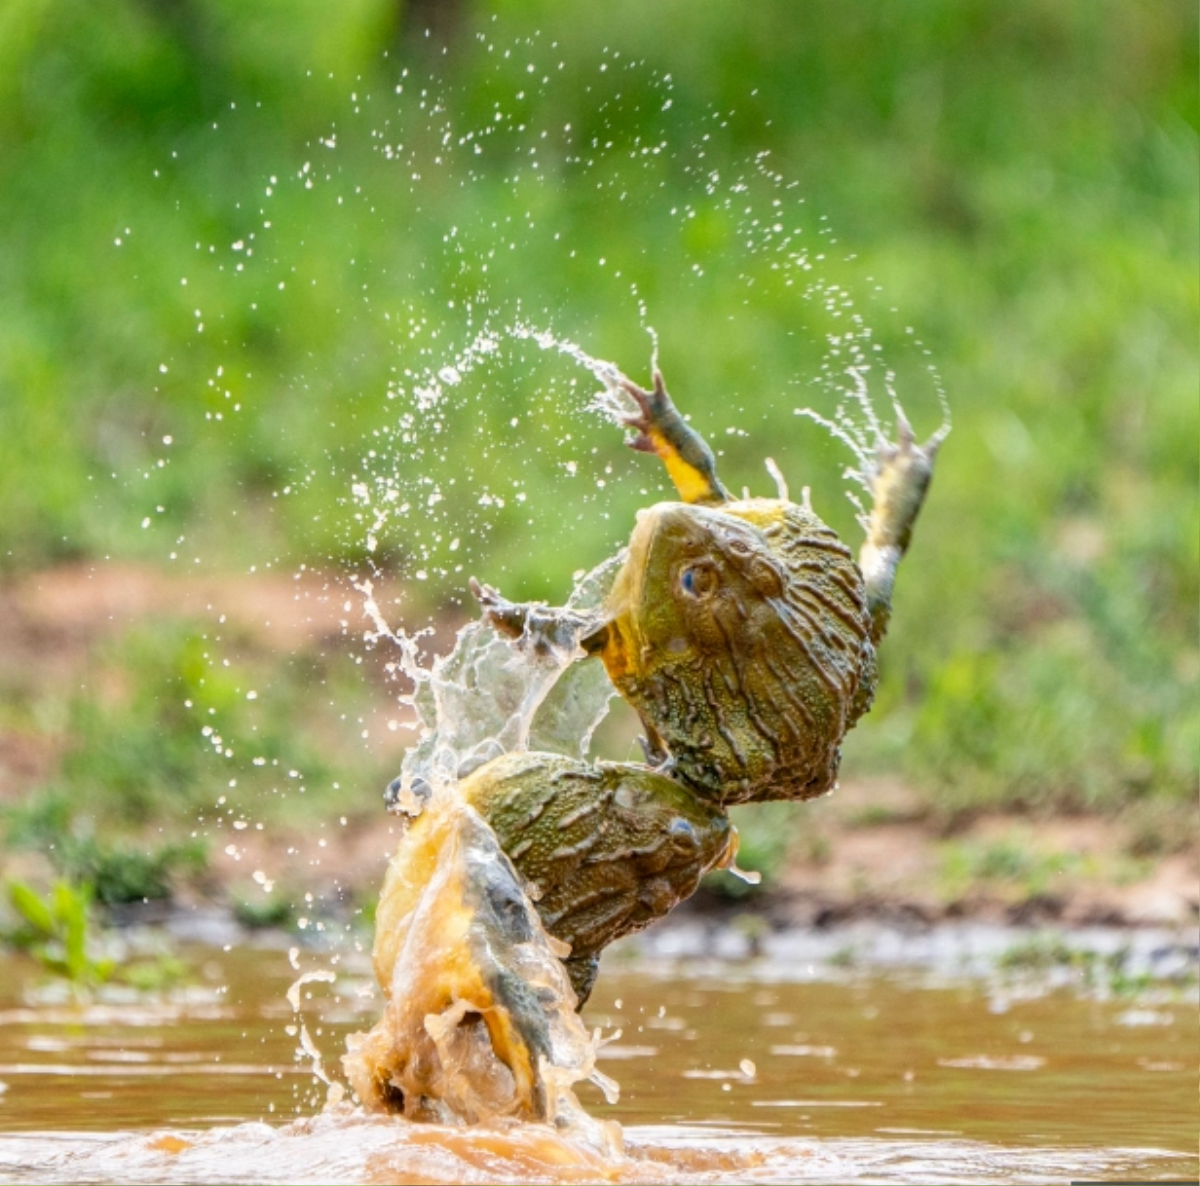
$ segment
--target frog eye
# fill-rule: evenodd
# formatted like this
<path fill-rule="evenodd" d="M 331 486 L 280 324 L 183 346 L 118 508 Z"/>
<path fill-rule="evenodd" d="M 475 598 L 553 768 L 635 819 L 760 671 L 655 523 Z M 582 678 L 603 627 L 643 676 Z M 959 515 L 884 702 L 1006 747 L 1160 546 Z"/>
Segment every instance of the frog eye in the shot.
<path fill-rule="evenodd" d="M 679 586 L 682 592 L 690 597 L 698 599 L 709 595 L 715 590 L 719 582 L 713 566 L 706 564 L 691 565 L 681 571 L 679 578 Z"/>

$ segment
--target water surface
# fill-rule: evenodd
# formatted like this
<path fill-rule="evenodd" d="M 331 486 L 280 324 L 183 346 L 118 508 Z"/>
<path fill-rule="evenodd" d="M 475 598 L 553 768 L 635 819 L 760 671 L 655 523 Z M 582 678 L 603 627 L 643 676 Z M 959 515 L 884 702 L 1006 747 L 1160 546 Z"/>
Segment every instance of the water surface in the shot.
<path fill-rule="evenodd" d="M 380 1008 L 367 968 L 337 964 L 338 982 L 303 985 L 298 1018 L 284 995 L 298 974 L 284 950 L 191 950 L 196 983 L 164 998 L 75 1004 L 34 987 L 30 966 L 9 962 L 0 984 L 0 1181 L 247 1181 L 1069 1181 L 1073 1179 L 1196 1179 L 1197 1013 L 1193 999 L 1167 987 L 1101 1000 L 1027 981 L 953 980 L 926 972 L 872 973 L 791 967 L 777 959 L 684 965 L 612 960 L 587 1012 L 588 1022 L 617 1037 L 602 1050 L 602 1068 L 621 1083 L 622 1099 L 611 1107 L 587 1084 L 578 1093 L 593 1114 L 618 1120 L 625 1129 L 627 1159 L 609 1165 L 533 1130 L 468 1135 L 447 1143 L 436 1130 L 347 1114 L 317 1116 L 326 1089 L 312 1077 L 310 1056 L 296 1057 L 302 1020 L 328 1069 L 336 1067 L 347 1032 L 368 1027 Z M 328 956 L 297 955 L 301 968 L 330 967 Z"/>

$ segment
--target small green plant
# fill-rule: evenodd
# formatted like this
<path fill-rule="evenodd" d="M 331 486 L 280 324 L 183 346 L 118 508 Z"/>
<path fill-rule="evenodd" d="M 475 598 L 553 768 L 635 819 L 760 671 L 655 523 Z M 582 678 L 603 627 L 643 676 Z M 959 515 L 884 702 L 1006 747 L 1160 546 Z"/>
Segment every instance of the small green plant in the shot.
<path fill-rule="evenodd" d="M 1076 975 L 1081 986 L 1089 990 L 1096 990 L 1119 997 L 1136 997 L 1152 989 L 1161 988 L 1164 981 L 1147 968 L 1131 967 L 1131 949 L 1126 945 L 1106 954 L 1073 945 L 1060 934 L 1041 932 L 1024 939 L 1005 950 L 997 959 L 998 970 L 1021 975 L 1043 975 L 1057 971 L 1068 970 Z M 1169 978 L 1176 985 L 1194 984 L 1195 971 L 1189 970 L 1181 976 Z"/>
<path fill-rule="evenodd" d="M 858 949 L 852 942 L 840 946 L 829 955 L 827 962 L 831 967 L 841 969 L 848 969 L 856 967 L 859 962 L 860 956 Z"/>
<path fill-rule="evenodd" d="M 17 926 L 0 937 L 11 946 L 27 952 L 49 973 L 67 981 L 80 997 L 110 981 L 118 980 L 141 992 L 153 992 L 172 987 L 186 979 L 188 966 L 168 952 L 119 961 L 108 957 L 98 958 L 93 954 L 98 939 L 91 915 L 91 906 L 95 896 L 91 884 L 58 880 L 45 898 L 25 882 L 10 880 L 7 884 L 9 900 L 19 919 Z"/>
<path fill-rule="evenodd" d="M 1093 953 L 1074 950 L 1060 936 L 1040 933 L 1014 944 L 998 956 L 997 965 L 1001 970 L 1043 972 L 1053 968 L 1080 965 L 1089 959 Z"/>
<path fill-rule="evenodd" d="M 845 822 L 848 827 L 856 829 L 866 829 L 894 824 L 911 822 L 918 813 L 914 811 L 882 804 L 869 804 L 847 816 Z"/>
<path fill-rule="evenodd" d="M 44 969 L 67 980 L 78 991 L 85 991 L 109 980 L 115 969 L 114 960 L 94 958 L 90 952 L 90 907 L 93 895 L 91 887 L 86 884 L 74 885 L 64 880 L 57 881 L 45 900 L 27 883 L 13 880 L 8 883 L 8 896 L 22 923 L 6 937 L 11 944 L 29 952 Z"/>
<path fill-rule="evenodd" d="M 6 809 L 1 816 L 5 825 L 5 838 L 11 847 L 44 851 L 58 874 L 71 885 L 91 885 L 94 900 L 105 906 L 170 899 L 177 880 L 203 873 L 207 866 L 207 842 L 201 838 L 156 845 L 141 845 L 132 840 L 116 841 L 96 837 L 77 819 L 68 796 L 60 792 L 49 792 L 31 797 L 29 802 Z"/>
<path fill-rule="evenodd" d="M 277 894 L 253 896 L 235 893 L 232 904 L 234 916 L 241 925 L 252 930 L 276 928 L 292 929 L 296 923 L 296 914 L 293 904 L 284 897 Z"/>
<path fill-rule="evenodd" d="M 115 974 L 126 984 L 142 993 L 155 993 L 172 988 L 188 979 L 188 967 L 181 959 L 169 954 L 161 954 L 151 959 L 138 961 L 118 969 Z"/>
<path fill-rule="evenodd" d="M 172 898 L 173 884 L 178 877 L 203 872 L 207 864 L 206 844 L 199 840 L 144 849 L 130 845 L 106 845 L 86 836 L 71 845 L 58 864 L 64 873 L 93 886 L 96 899 L 107 907 L 138 902 L 166 900 Z"/>
<path fill-rule="evenodd" d="M 761 914 L 748 912 L 739 914 L 732 920 L 732 929 L 746 939 L 748 943 L 747 954 L 752 958 L 756 958 L 762 955 L 764 942 L 769 937 L 771 930 L 770 924 Z"/>
<path fill-rule="evenodd" d="M 1090 860 L 1076 853 L 1043 851 L 1034 846 L 1026 836 L 1018 833 L 989 841 L 951 841 L 942 845 L 940 857 L 940 880 L 944 896 L 951 898 L 959 897 L 978 883 L 985 882 L 1004 887 L 1027 898 L 1047 893 L 1058 875 L 1087 875 L 1091 870 Z"/>
<path fill-rule="evenodd" d="M 374 929 L 379 901 L 379 895 L 376 889 L 372 886 L 359 896 L 358 901 L 362 904 L 355 907 L 354 912 L 359 925 Z"/>

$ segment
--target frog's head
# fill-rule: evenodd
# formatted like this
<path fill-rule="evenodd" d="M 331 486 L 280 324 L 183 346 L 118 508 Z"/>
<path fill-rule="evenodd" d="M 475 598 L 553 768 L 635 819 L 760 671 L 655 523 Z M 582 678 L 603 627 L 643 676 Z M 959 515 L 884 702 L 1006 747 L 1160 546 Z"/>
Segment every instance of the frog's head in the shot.
<path fill-rule="evenodd" d="M 863 674 L 873 657 L 860 575 L 843 543 L 813 513 L 785 501 L 754 499 L 711 507 L 665 502 L 641 512 L 630 544 L 629 560 L 611 595 L 612 619 L 603 656 L 613 680 L 669 750 L 686 780 L 725 800 L 749 797 L 768 783 L 782 781 L 800 798 L 836 766 L 836 746 Z"/>
<path fill-rule="evenodd" d="M 663 503 L 640 512 L 630 546 L 629 570 L 633 604 L 628 607 L 636 618 L 641 645 L 636 667 L 709 653 L 736 644 L 737 624 L 753 618 L 756 608 L 782 596 L 786 579 L 759 529 L 723 510 L 681 503 Z M 735 625 L 735 637 L 726 638 L 723 629 L 729 624 Z"/>

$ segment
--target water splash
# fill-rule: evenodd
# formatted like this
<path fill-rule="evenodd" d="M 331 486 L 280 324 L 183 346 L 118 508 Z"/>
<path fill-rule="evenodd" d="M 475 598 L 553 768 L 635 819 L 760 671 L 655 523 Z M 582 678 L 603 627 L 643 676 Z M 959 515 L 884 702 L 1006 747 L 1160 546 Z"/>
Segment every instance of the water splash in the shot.
<path fill-rule="evenodd" d="M 438 795 L 474 769 L 499 755 L 528 749 L 586 757 L 594 731 L 603 720 L 614 691 L 601 665 L 575 663 L 584 654 L 577 644 L 535 648 L 527 637 L 511 642 L 499 637 L 482 619 L 460 629 L 450 653 L 435 657 L 428 667 L 422 663 L 419 638 L 387 624 L 375 600 L 371 581 L 362 579 L 355 586 L 363 597 L 364 611 L 373 623 L 370 642 L 387 639 L 397 648 L 390 671 L 411 681 L 412 690 L 398 697 L 400 703 L 412 709 L 419 740 L 406 752 L 396 793 L 411 815 L 419 814 L 426 786 Z M 622 550 L 579 579 L 565 605 L 581 612 L 599 607 L 626 558 Z"/>
<path fill-rule="evenodd" d="M 328 969 L 315 969 L 303 973 L 294 980 L 285 993 L 286 1000 L 291 1007 L 295 1021 L 285 1029 L 289 1035 L 297 1037 L 299 1044 L 294 1052 L 294 1058 L 299 1063 L 306 1064 L 312 1077 L 327 1088 L 327 1101 L 331 1103 L 340 1102 L 344 1095 L 344 1088 L 341 1083 L 334 1081 L 325 1070 L 322 1055 L 301 1014 L 301 993 L 304 986 L 313 983 L 334 984 L 338 978 L 336 973 Z M 289 949 L 289 961 L 294 968 L 298 966 L 296 960 L 297 949 Z"/>
<path fill-rule="evenodd" d="M 524 884 L 487 823 L 460 797 L 459 779 L 501 754 L 525 750 L 584 755 L 614 693 L 601 665 L 576 663 L 584 655 L 575 635 L 505 641 L 483 620 L 461 628 L 451 651 L 423 666 L 417 638 L 387 624 L 368 579 L 357 582 L 375 643 L 386 639 L 396 648 L 392 671 L 409 679 L 413 689 L 400 699 L 414 710 L 419 736 L 389 793 L 407 828 L 387 874 L 376 916 L 375 971 L 387 998 L 384 1015 L 369 1033 L 352 1035 L 343 1064 L 358 1098 L 369 1110 L 400 1112 L 410 1119 L 471 1126 L 506 1118 L 551 1123 L 608 1156 L 620 1155 L 620 1129 L 587 1117 L 571 1090 L 575 1083 L 588 1079 L 615 1103 L 618 1085 L 596 1068 L 599 1034 L 589 1034 L 576 1012 L 577 1001 L 562 961 L 571 950 L 546 932 Z M 603 602 L 626 557 L 620 552 L 578 580 L 567 603 L 582 621 Z M 619 382 L 621 372 L 597 361 L 597 371 Z"/>
<path fill-rule="evenodd" d="M 578 664 L 573 646 L 542 652 L 502 641 L 479 622 L 462 629 L 451 652 L 427 662 L 422 649 L 429 632 L 389 627 L 380 591 L 388 573 L 462 590 L 465 560 L 488 539 L 490 528 L 527 498 L 522 478 L 541 446 L 563 453 L 565 437 L 532 442 L 515 415 L 509 421 L 513 449 L 481 479 L 449 450 L 451 418 L 489 410 L 489 382 L 515 359 L 520 369 L 531 345 L 581 368 L 600 388 L 582 400 L 572 378 L 568 413 L 590 410 L 618 423 L 630 410 L 617 365 L 595 357 L 572 340 L 537 325 L 549 312 L 527 315 L 504 289 L 522 286 L 521 258 L 545 249 L 552 269 L 576 257 L 571 225 L 538 208 L 548 175 L 530 149 L 542 149 L 548 130 L 581 175 L 592 178 L 609 214 L 626 212 L 624 181 L 649 178 L 666 158 L 689 180 L 691 192 L 670 213 L 679 273 L 659 285 L 672 291 L 672 315 L 692 301 L 692 332 L 702 326 L 703 292 L 718 284 L 738 291 L 748 326 L 756 316 L 752 298 L 772 285 L 772 302 L 788 289 L 850 327 L 829 330 L 820 383 L 841 394 L 832 417 L 802 409 L 851 448 L 856 464 L 847 477 L 866 486 L 882 431 L 866 382 L 877 347 L 844 287 L 824 275 L 824 249 L 835 243 L 826 224 L 804 226 L 794 184 L 772 169 L 765 154 L 723 176 L 710 166 L 705 133 L 692 144 L 670 144 L 651 129 L 630 153 L 580 144 L 569 127 L 559 130 L 499 106 L 487 126 L 475 126 L 455 108 L 455 95 L 432 81 L 427 91 L 408 76 L 395 90 L 408 126 L 403 136 L 357 117 L 320 141 L 330 151 L 368 135 L 383 168 L 354 189 L 354 220 L 375 216 L 394 234 L 396 205 L 381 201 L 378 215 L 370 193 L 410 194 L 419 214 L 434 173 L 445 182 L 444 193 L 489 183 L 474 164 L 502 141 L 515 151 L 504 183 L 514 202 L 506 218 L 489 202 L 443 232 L 442 245 L 397 278 L 362 259 L 362 306 L 330 314 L 382 335 L 384 350 L 362 350 L 363 358 L 390 354 L 387 381 L 338 373 L 335 382 L 377 402 L 382 417 L 355 449 L 354 473 L 332 465 L 353 519 L 340 543 L 366 557 L 353 582 L 371 626 L 362 634 L 366 647 L 390 647 L 390 673 L 412 685 L 399 702 L 412 710 L 417 738 L 403 762 L 396 799 L 411 818 L 452 790 L 464 773 L 502 753 L 531 749 L 583 756 L 613 694 L 600 664 Z M 352 179 L 307 161 L 293 176 L 265 189 L 273 209 L 287 192 L 291 204 L 264 220 L 254 257 L 237 262 L 237 275 L 281 292 L 326 283 L 306 242 L 312 199 Z M 640 287 L 647 279 L 600 258 L 592 263 L 595 300 L 632 301 L 652 343 L 651 369 L 658 367 L 658 343 Z M 614 556 L 580 581 L 568 604 L 585 608 L 597 604 L 621 561 Z M 232 423 L 238 386 L 221 382 L 227 406 L 204 413 L 215 425 Z M 341 197 L 323 215 L 321 235 L 328 239 L 347 227 Z M 529 43 L 529 69 L 539 95 L 554 85 L 533 63 L 548 47 Z M 594 488 L 574 505 L 601 514 L 605 479 L 595 474 Z M 542 525 L 560 516 L 542 515 L 520 523 L 521 535 L 537 542 Z M 685 234 L 699 217 L 721 232 L 689 243 Z M 318 480 L 316 467 L 277 492 L 285 496 Z M 655 99 L 670 107 L 670 79 L 650 80 Z M 599 69 L 628 70 L 645 74 L 644 64 L 611 61 Z M 321 375 L 296 374 L 294 386 L 323 382 Z M 787 486 L 774 462 L 767 466 L 782 494 Z M 228 359 L 211 358 L 215 386 Z M 565 457 L 560 464 L 574 477 L 579 463 Z M 514 259 L 511 274 L 491 260 Z M 255 386 L 242 376 L 249 407 Z M 890 371 L 886 387 L 899 414 Z M 516 405 L 526 419 L 533 398 Z M 360 110 L 380 113 L 367 96 Z M 279 233 L 291 221 L 293 244 Z M 540 395 L 546 406 L 561 388 Z M 532 501 L 545 501 L 545 484 Z"/>
<path fill-rule="evenodd" d="M 879 471 L 879 457 L 908 425 L 908 419 L 896 393 L 893 374 L 888 372 L 886 386 L 894 417 L 893 426 L 884 425 L 875 407 L 867 380 L 869 365 L 860 363 L 847 368 L 845 373 L 852 382 L 845 388 L 832 416 L 828 417 L 807 406 L 795 409 L 796 415 L 813 421 L 828 431 L 831 436 L 849 449 L 854 456 L 856 463 L 843 471 L 843 478 L 869 494 Z M 938 395 L 943 420 L 924 447 L 935 450 L 950 433 L 952 424 L 950 406 L 939 384 Z M 856 509 L 858 522 L 866 530 L 870 512 L 855 489 L 845 492 Z"/>

